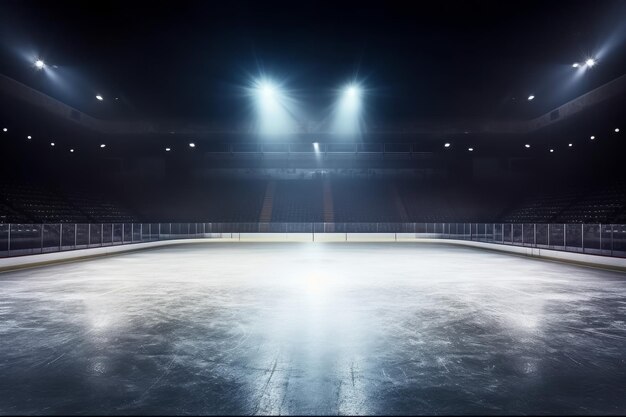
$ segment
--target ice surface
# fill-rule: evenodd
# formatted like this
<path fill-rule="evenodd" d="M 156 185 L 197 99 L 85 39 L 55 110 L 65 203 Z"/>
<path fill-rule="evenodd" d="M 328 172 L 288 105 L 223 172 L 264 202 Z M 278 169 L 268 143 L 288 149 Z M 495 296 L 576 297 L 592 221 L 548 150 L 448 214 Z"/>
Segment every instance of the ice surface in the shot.
<path fill-rule="evenodd" d="M 182 245 L 92 260 L 0 274 L 0 414 L 225 414 L 415 414 L 511 413 L 626 414 L 626 274 L 532 259 L 445 244 L 405 243 L 227 243 Z"/>

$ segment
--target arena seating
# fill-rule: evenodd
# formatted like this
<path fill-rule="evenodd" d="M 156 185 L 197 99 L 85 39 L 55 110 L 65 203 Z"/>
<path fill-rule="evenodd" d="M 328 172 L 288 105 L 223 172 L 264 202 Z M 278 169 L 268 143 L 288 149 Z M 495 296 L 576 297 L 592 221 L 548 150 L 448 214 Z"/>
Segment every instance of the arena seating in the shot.
<path fill-rule="evenodd" d="M 501 221 L 516 223 L 546 223 L 555 222 L 559 215 L 561 213 L 581 197 L 581 192 L 573 191 L 575 192 L 566 192 L 555 195 L 540 195 L 529 198 L 520 205 L 505 216 Z"/>
<path fill-rule="evenodd" d="M 437 222 L 444 218 L 450 218 L 454 217 L 453 205 L 447 203 L 445 194 L 438 190 L 430 187 L 417 187 L 409 182 L 401 182 L 398 186 L 399 193 L 406 210 L 409 220 L 415 219 L 419 219 L 424 222 Z"/>
<path fill-rule="evenodd" d="M 68 192 L 53 187 L 21 182 L 5 180 L 0 183 L 0 223 L 59 223 L 63 222 L 80 223 L 94 223 L 127 222 L 135 221 L 136 217 L 119 207 L 103 196 L 98 196 L 76 191 Z"/>
<path fill-rule="evenodd" d="M 265 216 L 273 222 L 324 222 L 325 200 L 331 205 L 334 222 L 433 222 L 578 223 L 626 223 L 626 181 L 615 181 L 596 188 L 559 187 L 534 193 L 531 189 L 527 198 L 518 198 L 517 202 L 508 200 L 488 187 L 462 187 L 445 183 L 384 179 L 315 178 L 311 179 L 248 179 L 210 180 L 175 190 L 168 190 L 152 199 L 152 206 L 159 206 L 159 211 L 151 211 L 148 206 L 133 206 L 137 214 L 132 214 L 117 203 L 118 198 L 83 190 L 4 180 L 0 182 L 0 223 L 105 223 L 143 221 L 166 221 L 259 222 L 262 210 L 266 211 Z"/>
<path fill-rule="evenodd" d="M 277 183 L 273 204 L 272 220 L 280 222 L 323 222 L 323 184 L 321 180 L 284 180 Z"/>
<path fill-rule="evenodd" d="M 481 189 L 466 189 L 447 185 L 439 184 L 425 186 L 409 182 L 402 182 L 399 187 L 400 193 L 410 221 L 419 222 L 474 222 L 478 221 L 489 222 L 498 218 L 503 209 L 505 201 L 495 201 L 491 198 Z"/>
<path fill-rule="evenodd" d="M 381 180 L 341 180 L 332 181 L 332 189 L 334 205 L 334 216 L 336 222 L 402 222 L 393 201 L 393 196 L 388 182 Z"/>
<path fill-rule="evenodd" d="M 202 211 L 202 220 L 217 222 L 258 222 L 261 209 L 267 186 L 267 181 L 259 180 L 222 180 L 208 183 L 203 187 L 201 200 L 199 201 Z"/>
<path fill-rule="evenodd" d="M 623 208 L 621 212 L 616 215 L 613 219 L 611 223 L 618 224 L 626 224 L 626 208 Z"/>
<path fill-rule="evenodd" d="M 558 216 L 557 221 L 565 223 L 606 223 L 613 222 L 626 206 L 626 184 L 622 182 L 617 182 L 592 191 L 566 209 Z"/>
<path fill-rule="evenodd" d="M 135 220 L 134 217 L 124 210 L 107 200 L 104 196 L 95 194 L 90 194 L 82 192 L 66 193 L 67 200 L 89 219 L 97 219 L 97 222 L 109 223 L 122 222 L 131 222 Z"/>
<path fill-rule="evenodd" d="M 623 223 L 626 219 L 626 183 L 619 180 L 608 184 L 587 189 L 578 187 L 563 187 L 559 190 L 553 190 L 530 197 L 503 217 L 503 222 L 526 223 Z"/>
<path fill-rule="evenodd" d="M 27 223 L 32 222 L 32 219 L 25 215 L 21 213 L 16 211 L 4 203 L 0 201 L 0 224 L 11 223 L 11 222 L 16 223 Z"/>

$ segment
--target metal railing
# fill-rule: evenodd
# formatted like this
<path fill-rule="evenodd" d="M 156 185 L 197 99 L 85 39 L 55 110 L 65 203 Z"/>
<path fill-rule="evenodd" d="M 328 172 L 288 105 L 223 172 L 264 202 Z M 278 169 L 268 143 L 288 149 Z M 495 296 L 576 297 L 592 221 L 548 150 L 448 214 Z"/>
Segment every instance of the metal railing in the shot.
<path fill-rule="evenodd" d="M 18 256 L 108 246 L 122 245 L 153 241 L 202 237 L 207 223 L 110 223 L 88 224 L 58 223 L 60 224 L 0 224 L 0 257 Z"/>
<path fill-rule="evenodd" d="M 126 223 L 80 224 L 63 223 L 57 224 L 0 224 L 0 258 L 107 246 L 122 245 L 153 241 L 205 237 L 217 237 L 228 234 L 259 233 L 309 233 L 313 235 L 327 233 L 343 233 L 347 235 L 355 233 L 384 233 L 402 237 L 428 237 L 442 239 L 456 239 L 539 248 L 617 257 L 626 257 L 626 224 L 583 224 L 495 223 L 279 223 L 213 223 Z"/>

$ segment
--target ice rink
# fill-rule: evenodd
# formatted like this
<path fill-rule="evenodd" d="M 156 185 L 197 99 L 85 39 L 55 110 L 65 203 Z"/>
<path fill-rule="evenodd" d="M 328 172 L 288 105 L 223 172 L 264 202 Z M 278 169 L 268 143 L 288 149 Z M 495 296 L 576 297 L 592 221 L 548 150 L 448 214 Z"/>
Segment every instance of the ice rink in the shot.
<path fill-rule="evenodd" d="M 407 243 L 247 243 L 229 242 L 182 245 L 0 274 L 0 414 L 504 414 L 626 414 L 626 274 L 527 258 L 447 244 Z"/>

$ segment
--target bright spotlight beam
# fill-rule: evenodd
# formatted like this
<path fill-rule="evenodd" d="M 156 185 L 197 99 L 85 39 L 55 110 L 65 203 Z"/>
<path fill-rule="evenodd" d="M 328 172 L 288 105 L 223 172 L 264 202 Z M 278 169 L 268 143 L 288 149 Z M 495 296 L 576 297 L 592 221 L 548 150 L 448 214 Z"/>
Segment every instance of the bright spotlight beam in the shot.
<path fill-rule="evenodd" d="M 351 85 L 346 88 L 346 95 L 350 98 L 355 99 L 353 98 L 358 98 L 360 94 L 360 91 L 358 87 L 359 86 Z"/>
<path fill-rule="evenodd" d="M 270 100 L 274 98 L 276 94 L 276 90 L 274 86 L 268 82 L 264 82 L 260 87 L 260 93 L 264 99 Z"/>
<path fill-rule="evenodd" d="M 34 62 L 35 67 L 40 70 L 44 68 L 45 66 L 44 60 L 38 59 Z"/>
<path fill-rule="evenodd" d="M 334 122 L 333 131 L 337 134 L 346 137 L 357 138 L 361 133 L 362 107 L 362 88 L 357 84 L 352 83 L 344 87 L 341 93 L 335 109 Z"/>
<path fill-rule="evenodd" d="M 280 136 L 288 134 L 295 130 L 296 124 L 293 114 L 294 106 L 293 100 L 289 99 L 287 92 L 282 89 L 280 85 L 268 79 L 262 79 L 254 82 L 251 94 L 254 99 L 257 116 L 257 125 L 258 133 L 264 136 Z"/>

